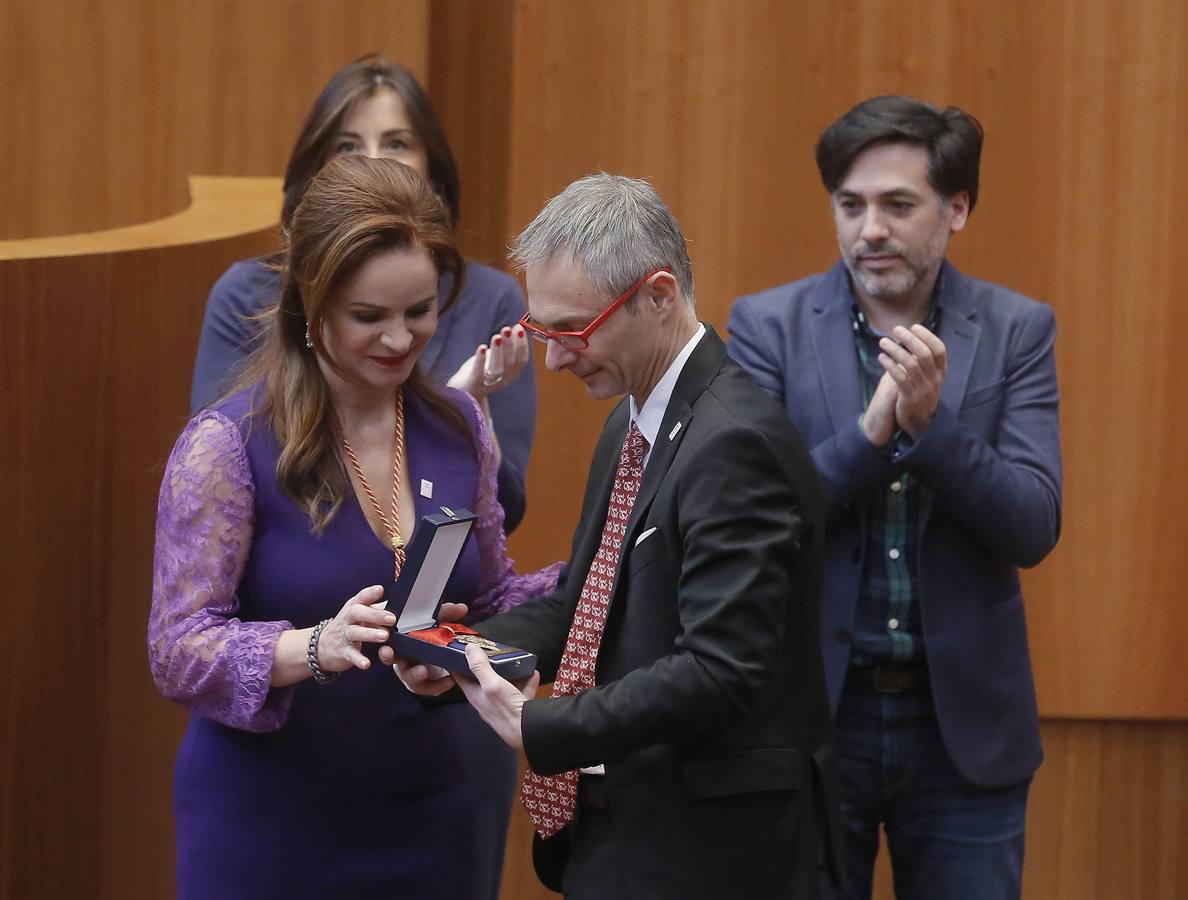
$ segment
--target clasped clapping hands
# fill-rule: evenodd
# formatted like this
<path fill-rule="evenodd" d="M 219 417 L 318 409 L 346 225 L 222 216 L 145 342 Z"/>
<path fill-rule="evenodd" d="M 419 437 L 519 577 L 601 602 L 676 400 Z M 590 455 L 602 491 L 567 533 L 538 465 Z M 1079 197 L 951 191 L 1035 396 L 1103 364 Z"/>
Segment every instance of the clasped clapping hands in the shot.
<path fill-rule="evenodd" d="M 879 341 L 880 353 L 878 359 L 885 371 L 863 416 L 862 427 L 868 439 L 878 447 L 889 443 L 897 430 L 903 430 L 915 441 L 921 437 L 936 412 L 947 367 L 946 350 L 942 340 L 922 325 L 916 324 L 908 328 L 899 325 Z"/>

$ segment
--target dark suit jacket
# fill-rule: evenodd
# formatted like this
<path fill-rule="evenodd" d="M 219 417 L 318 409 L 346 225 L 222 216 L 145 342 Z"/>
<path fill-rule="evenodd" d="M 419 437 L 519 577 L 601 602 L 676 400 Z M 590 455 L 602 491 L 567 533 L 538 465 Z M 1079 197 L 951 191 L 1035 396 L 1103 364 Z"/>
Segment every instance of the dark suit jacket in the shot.
<path fill-rule="evenodd" d="M 903 469 L 920 480 L 918 590 L 926 654 L 940 729 L 956 767 L 971 783 L 987 787 L 1013 784 L 1031 775 L 1042 758 L 1018 567 L 1035 565 L 1054 547 L 1060 530 L 1062 485 L 1054 347 L 1055 327 L 1052 309 L 1001 287 L 962 275 L 945 262 L 936 296 L 949 363 L 938 411 L 921 440 L 890 461 L 869 444 L 856 424 L 863 405 L 851 319 L 852 296 L 845 267 L 840 262 L 827 273 L 738 299 L 730 317 L 731 353 L 762 387 L 782 403 L 811 448 L 827 492 L 827 541 L 821 632 L 830 697 L 836 710 L 846 675 L 864 548 L 863 496 L 896 480 Z"/>
<path fill-rule="evenodd" d="M 777 898 L 818 896 L 823 820 L 833 798 L 829 715 L 817 635 L 823 501 L 814 465 L 784 413 L 726 355 L 723 342 L 708 328 L 677 380 L 633 510 L 597 663 L 596 686 L 576 696 L 529 701 L 523 711 L 524 750 L 534 771 L 547 775 L 603 762 L 619 874 L 634 896 L 653 898 Z M 611 415 L 597 445 L 566 579 L 553 594 L 484 622 L 483 633 L 537 652 L 545 682 L 555 675 L 584 578 L 599 543 L 618 456 L 629 422 L 626 398 Z M 547 885 L 585 896 L 609 896 L 597 873 L 581 870 L 582 840 L 572 825 L 534 850 L 538 873 Z"/>

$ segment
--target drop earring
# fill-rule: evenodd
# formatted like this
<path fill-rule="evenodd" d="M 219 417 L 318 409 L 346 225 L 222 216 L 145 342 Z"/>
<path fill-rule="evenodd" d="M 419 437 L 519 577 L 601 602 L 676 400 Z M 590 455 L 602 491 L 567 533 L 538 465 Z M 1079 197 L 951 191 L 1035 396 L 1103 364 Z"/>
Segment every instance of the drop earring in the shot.
<path fill-rule="evenodd" d="M 305 345 L 307 349 L 313 349 L 314 345 L 311 336 L 309 324 L 307 323 L 305 334 Z"/>

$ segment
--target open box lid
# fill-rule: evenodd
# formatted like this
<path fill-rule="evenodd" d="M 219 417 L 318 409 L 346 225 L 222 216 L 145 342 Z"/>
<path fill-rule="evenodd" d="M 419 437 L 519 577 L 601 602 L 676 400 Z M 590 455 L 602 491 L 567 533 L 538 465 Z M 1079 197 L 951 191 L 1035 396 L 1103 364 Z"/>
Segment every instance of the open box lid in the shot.
<path fill-rule="evenodd" d="M 396 614 L 398 631 L 404 633 L 434 627 L 443 592 L 459 562 L 477 518 L 470 510 L 442 507 L 442 513 L 422 517 L 406 550 L 406 556 L 399 579 L 389 585 L 385 592 L 386 609 Z"/>

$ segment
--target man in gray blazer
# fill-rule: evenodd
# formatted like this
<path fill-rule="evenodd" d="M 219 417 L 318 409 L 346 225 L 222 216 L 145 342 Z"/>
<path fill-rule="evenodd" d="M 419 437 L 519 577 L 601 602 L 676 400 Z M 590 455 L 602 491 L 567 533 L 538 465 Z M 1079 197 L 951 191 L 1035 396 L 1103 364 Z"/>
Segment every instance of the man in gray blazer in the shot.
<path fill-rule="evenodd" d="M 823 499 L 811 458 L 781 408 L 752 384 L 712 329 L 697 322 L 688 252 L 679 225 L 653 189 L 641 181 L 603 174 L 581 179 L 552 200 L 518 239 L 512 253 L 526 271 L 529 312 L 521 323 L 545 346 L 546 367 L 572 373 L 595 399 L 620 396 L 595 450 L 566 576 L 553 593 L 480 623 L 482 634 L 538 653 L 540 675 L 555 682 L 552 697 L 536 700 L 531 682 L 523 691 L 495 675 L 477 647 L 467 648 L 478 682 L 460 680 L 470 702 L 510 745 L 523 748 L 532 771 L 525 783 L 525 802 L 537 826 L 533 860 L 543 883 L 573 898 L 755 898 L 818 898 L 835 797 L 829 715 L 817 634 Z M 435 691 L 423 667 L 402 664 L 405 683 L 427 694 Z"/>
<path fill-rule="evenodd" d="M 910 98 L 891 96 L 861 102 L 823 132 L 816 158 L 831 204 L 842 259 L 830 271 L 737 300 L 729 317 L 730 353 L 786 410 L 809 445 L 826 491 L 826 560 L 823 586 L 822 641 L 838 749 L 849 897 L 869 897 L 880 822 L 886 825 L 897 895 L 902 898 L 1006 898 L 1020 895 L 1025 809 L 1030 778 L 1042 759 L 1018 568 L 1036 565 L 1055 546 L 1060 528 L 1062 484 L 1052 309 L 1001 287 L 963 275 L 944 259 L 949 238 L 963 229 L 976 203 L 982 130 L 974 118 L 952 107 L 941 110 Z"/>

